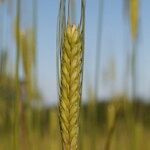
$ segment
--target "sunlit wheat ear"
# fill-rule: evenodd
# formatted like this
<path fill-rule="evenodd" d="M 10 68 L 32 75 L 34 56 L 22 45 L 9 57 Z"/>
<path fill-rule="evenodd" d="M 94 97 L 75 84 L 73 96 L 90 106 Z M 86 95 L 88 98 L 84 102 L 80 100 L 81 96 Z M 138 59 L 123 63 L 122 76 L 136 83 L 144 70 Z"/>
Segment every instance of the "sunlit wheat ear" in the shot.
<path fill-rule="evenodd" d="M 81 96 L 81 92 L 82 68 L 82 61 L 83 53 L 82 38 L 80 30 L 76 25 L 71 25 L 69 24 L 66 28 L 64 32 L 64 40 L 62 46 L 61 67 L 60 74 L 61 72 L 60 79 L 60 103 L 59 107 L 60 115 L 60 123 L 63 146 L 63 150 L 74 150 L 78 149 L 78 144 L 79 124 L 79 113 Z"/>
<path fill-rule="evenodd" d="M 131 26 L 132 38 L 135 39 L 137 37 L 138 27 L 139 11 L 139 0 L 130 0 L 130 14 Z"/>

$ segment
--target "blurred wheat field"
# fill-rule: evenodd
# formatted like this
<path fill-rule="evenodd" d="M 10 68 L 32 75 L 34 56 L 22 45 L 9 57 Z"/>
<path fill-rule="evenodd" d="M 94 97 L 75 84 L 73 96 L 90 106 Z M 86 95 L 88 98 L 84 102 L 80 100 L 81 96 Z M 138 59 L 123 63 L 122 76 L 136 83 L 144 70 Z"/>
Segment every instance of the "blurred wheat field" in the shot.
<path fill-rule="evenodd" d="M 31 144 L 30 148 L 29 148 L 27 143 L 26 148 L 27 149 L 35 149 L 39 150 L 44 149 L 46 150 L 51 149 L 61 149 L 61 142 L 59 128 L 59 123 L 57 115 L 57 109 L 51 108 L 49 109 L 45 110 L 33 110 L 31 118 L 32 122 L 30 122 L 31 126 L 31 134 L 30 132 L 31 140 Z M 80 144 L 79 148 L 84 150 L 88 149 L 91 150 L 94 146 L 95 150 L 104 149 L 108 133 L 107 120 L 107 111 L 106 113 L 107 107 L 106 109 L 107 105 L 106 103 L 99 103 L 98 105 L 99 109 L 102 108 L 101 111 L 97 112 L 99 117 L 97 120 L 97 125 L 91 128 L 92 124 L 90 117 L 92 115 L 90 110 L 89 110 L 87 105 L 86 104 L 82 110 L 82 112 L 80 120 Z M 112 138 L 111 149 L 119 149 L 123 150 L 127 149 L 131 149 L 132 133 L 130 129 L 131 128 L 125 118 L 125 114 L 122 112 L 120 112 L 116 127 Z M 4 124 L 8 124 L 8 128 L 5 125 L 6 131 L 1 132 L 1 140 L 0 145 L 1 149 L 13 149 L 13 145 L 12 140 L 13 132 L 8 123 L 8 117 L 7 119 L 3 119 L 3 123 L 3 124 L 2 123 L 1 124 L 1 128 L 4 128 L 3 125 Z M 146 116 L 143 119 L 142 125 L 144 129 L 144 130 L 141 131 L 144 135 L 138 143 L 139 145 L 138 149 L 143 149 L 148 150 L 150 147 L 149 141 L 146 139 L 149 139 L 150 135 L 149 126 L 150 122 L 148 122 Z M 93 139 L 92 141 L 93 136 L 96 139 L 94 140 L 95 146 L 93 145 Z M 145 115 L 150 111 L 147 107 L 147 112 L 145 111 Z M 20 145 L 22 138 L 18 140 L 19 145 Z M 24 136 L 24 137 L 28 138 L 28 135 Z M 19 148 L 24 150 L 24 147 Z M 146 106 L 142 106 L 144 110 L 144 107 Z M 25 138 L 24 141 L 22 142 L 25 142 Z M 2 104 L 1 107 L 3 106 Z"/>
<path fill-rule="evenodd" d="M 148 19 L 143 20 L 149 16 L 145 13 L 150 3 L 137 0 L 126 0 L 116 1 L 113 3 L 107 0 L 95 0 L 91 1 L 81 0 L 67 0 L 53 1 L 45 0 L 41 1 L 35 0 L 0 0 L 0 150 L 104 150 L 150 150 L 150 97 L 149 93 L 150 77 L 149 79 L 150 72 L 148 68 L 150 62 L 149 57 L 149 45 L 144 45 L 145 43 L 149 44 L 149 38 Z"/>

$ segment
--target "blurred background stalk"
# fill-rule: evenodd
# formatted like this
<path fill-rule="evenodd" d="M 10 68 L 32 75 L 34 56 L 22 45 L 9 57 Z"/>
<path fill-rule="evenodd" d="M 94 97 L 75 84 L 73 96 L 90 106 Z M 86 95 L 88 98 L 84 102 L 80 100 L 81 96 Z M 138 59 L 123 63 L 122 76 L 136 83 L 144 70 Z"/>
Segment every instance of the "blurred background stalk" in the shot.
<path fill-rule="evenodd" d="M 20 86 L 19 79 L 19 62 L 20 58 L 19 60 L 20 56 L 20 35 L 19 31 L 20 25 L 20 20 L 21 6 L 21 2 L 22 1 L 18 0 L 16 2 L 16 7 L 17 11 L 16 16 L 17 14 L 16 19 L 16 37 L 18 41 L 16 44 L 16 69 L 15 73 L 16 83 L 16 100 L 14 102 L 14 137 L 13 148 L 14 150 L 18 150 L 20 149 L 18 143 L 19 145 L 19 119 L 20 121 L 19 117 L 20 119 L 19 112 L 19 106 L 20 100 L 19 102 L 20 96 L 20 88 L 19 84 Z"/>
<path fill-rule="evenodd" d="M 131 0 L 130 3 L 130 14 L 131 30 L 132 48 L 132 62 L 131 66 L 132 80 L 132 96 L 133 100 L 135 100 L 137 99 L 137 95 L 136 91 L 137 87 L 137 69 L 138 51 L 138 42 L 139 32 L 139 28 L 140 6 L 140 1 L 138 0 Z M 134 131 L 133 134 L 134 138 L 133 142 L 132 146 L 133 145 L 132 149 L 137 150 L 142 148 L 140 148 L 141 144 L 140 141 L 142 141 L 143 134 L 142 131 L 142 115 L 141 108 L 140 104 L 137 108 L 133 107 L 133 111 L 135 111 L 137 115 L 135 115 L 135 118 L 133 130 Z"/>

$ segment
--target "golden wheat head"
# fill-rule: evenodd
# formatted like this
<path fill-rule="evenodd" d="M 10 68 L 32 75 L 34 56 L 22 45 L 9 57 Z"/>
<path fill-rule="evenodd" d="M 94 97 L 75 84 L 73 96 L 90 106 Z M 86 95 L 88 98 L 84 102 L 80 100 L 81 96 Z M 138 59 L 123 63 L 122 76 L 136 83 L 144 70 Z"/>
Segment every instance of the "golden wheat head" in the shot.
<path fill-rule="evenodd" d="M 64 39 L 62 47 L 61 66 L 61 72 L 60 99 L 60 103 L 59 107 L 60 115 L 60 123 L 63 146 L 63 149 L 68 150 L 76 150 L 78 147 L 78 143 L 79 123 L 79 112 L 80 104 L 81 92 L 82 68 L 82 58 L 83 54 L 82 39 L 81 33 L 79 28 L 75 25 L 67 25 L 67 26 L 64 32 Z"/>

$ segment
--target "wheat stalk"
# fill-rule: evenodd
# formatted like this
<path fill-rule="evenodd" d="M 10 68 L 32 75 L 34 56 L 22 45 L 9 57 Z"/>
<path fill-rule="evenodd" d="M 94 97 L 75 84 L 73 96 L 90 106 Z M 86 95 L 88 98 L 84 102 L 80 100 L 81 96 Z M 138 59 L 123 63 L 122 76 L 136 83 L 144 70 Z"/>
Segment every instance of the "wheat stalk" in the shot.
<path fill-rule="evenodd" d="M 20 37 L 19 33 L 20 21 L 21 3 L 21 2 L 22 1 L 18 0 L 16 2 L 16 10 L 17 8 L 16 17 L 16 40 L 17 38 L 16 45 L 16 55 L 15 70 L 16 86 L 16 98 L 14 102 L 14 115 L 13 130 L 14 133 L 13 134 L 14 138 L 13 136 L 13 149 L 17 150 L 19 149 L 19 145 L 18 141 L 19 137 L 19 116 L 20 118 L 19 111 L 19 99 L 20 95 L 19 88 L 20 90 L 19 79 L 19 67 L 20 53 L 19 48 L 20 50 Z"/>
<path fill-rule="evenodd" d="M 108 104 L 107 114 L 108 128 L 108 134 L 106 139 L 105 148 L 103 149 L 108 150 L 112 149 L 111 148 L 111 146 L 113 139 L 113 135 L 114 137 L 115 130 L 117 126 L 118 117 L 121 112 L 124 111 L 124 104 L 121 100 L 121 98 L 117 97 L 116 98 L 115 97 L 113 101 Z"/>
<path fill-rule="evenodd" d="M 132 60 L 132 84 L 133 100 L 135 99 L 136 101 L 136 89 L 137 79 L 136 75 L 137 71 L 137 49 L 138 35 L 139 19 L 140 9 L 140 5 L 139 0 L 131 0 L 130 3 L 130 14 L 132 34 L 133 45 Z M 133 140 L 131 145 L 131 149 L 135 150 L 140 149 L 141 143 L 138 141 L 142 141 L 143 131 L 141 130 L 143 130 L 141 118 L 142 114 L 140 107 L 138 109 L 138 113 L 136 114 L 136 118 L 133 115 L 133 121 L 132 119 L 131 125 L 133 129 Z M 136 119 L 140 120 L 141 122 L 137 122 Z M 132 107 L 134 113 L 134 108 L 132 105 Z"/>
<path fill-rule="evenodd" d="M 136 89 L 136 67 L 137 63 L 136 65 L 137 61 L 137 48 L 138 36 L 139 20 L 139 8 L 140 10 L 139 4 L 139 0 L 130 0 L 129 2 L 130 6 L 129 4 L 130 12 L 129 10 L 130 14 L 130 21 L 131 27 L 132 43 L 132 49 L 131 62 L 131 66 L 132 82 L 132 95 L 133 99 L 135 99 Z"/>
<path fill-rule="evenodd" d="M 79 124 L 79 112 L 80 106 L 81 92 L 82 68 L 83 47 L 82 43 L 82 38 L 80 30 L 80 28 L 75 25 L 72 25 L 68 24 L 64 32 L 64 39 L 62 47 L 61 66 L 61 73 L 60 94 L 60 103 L 59 107 L 60 115 L 60 123 L 63 146 L 63 149 L 68 150 L 74 150 L 78 149 L 78 144 Z"/>

